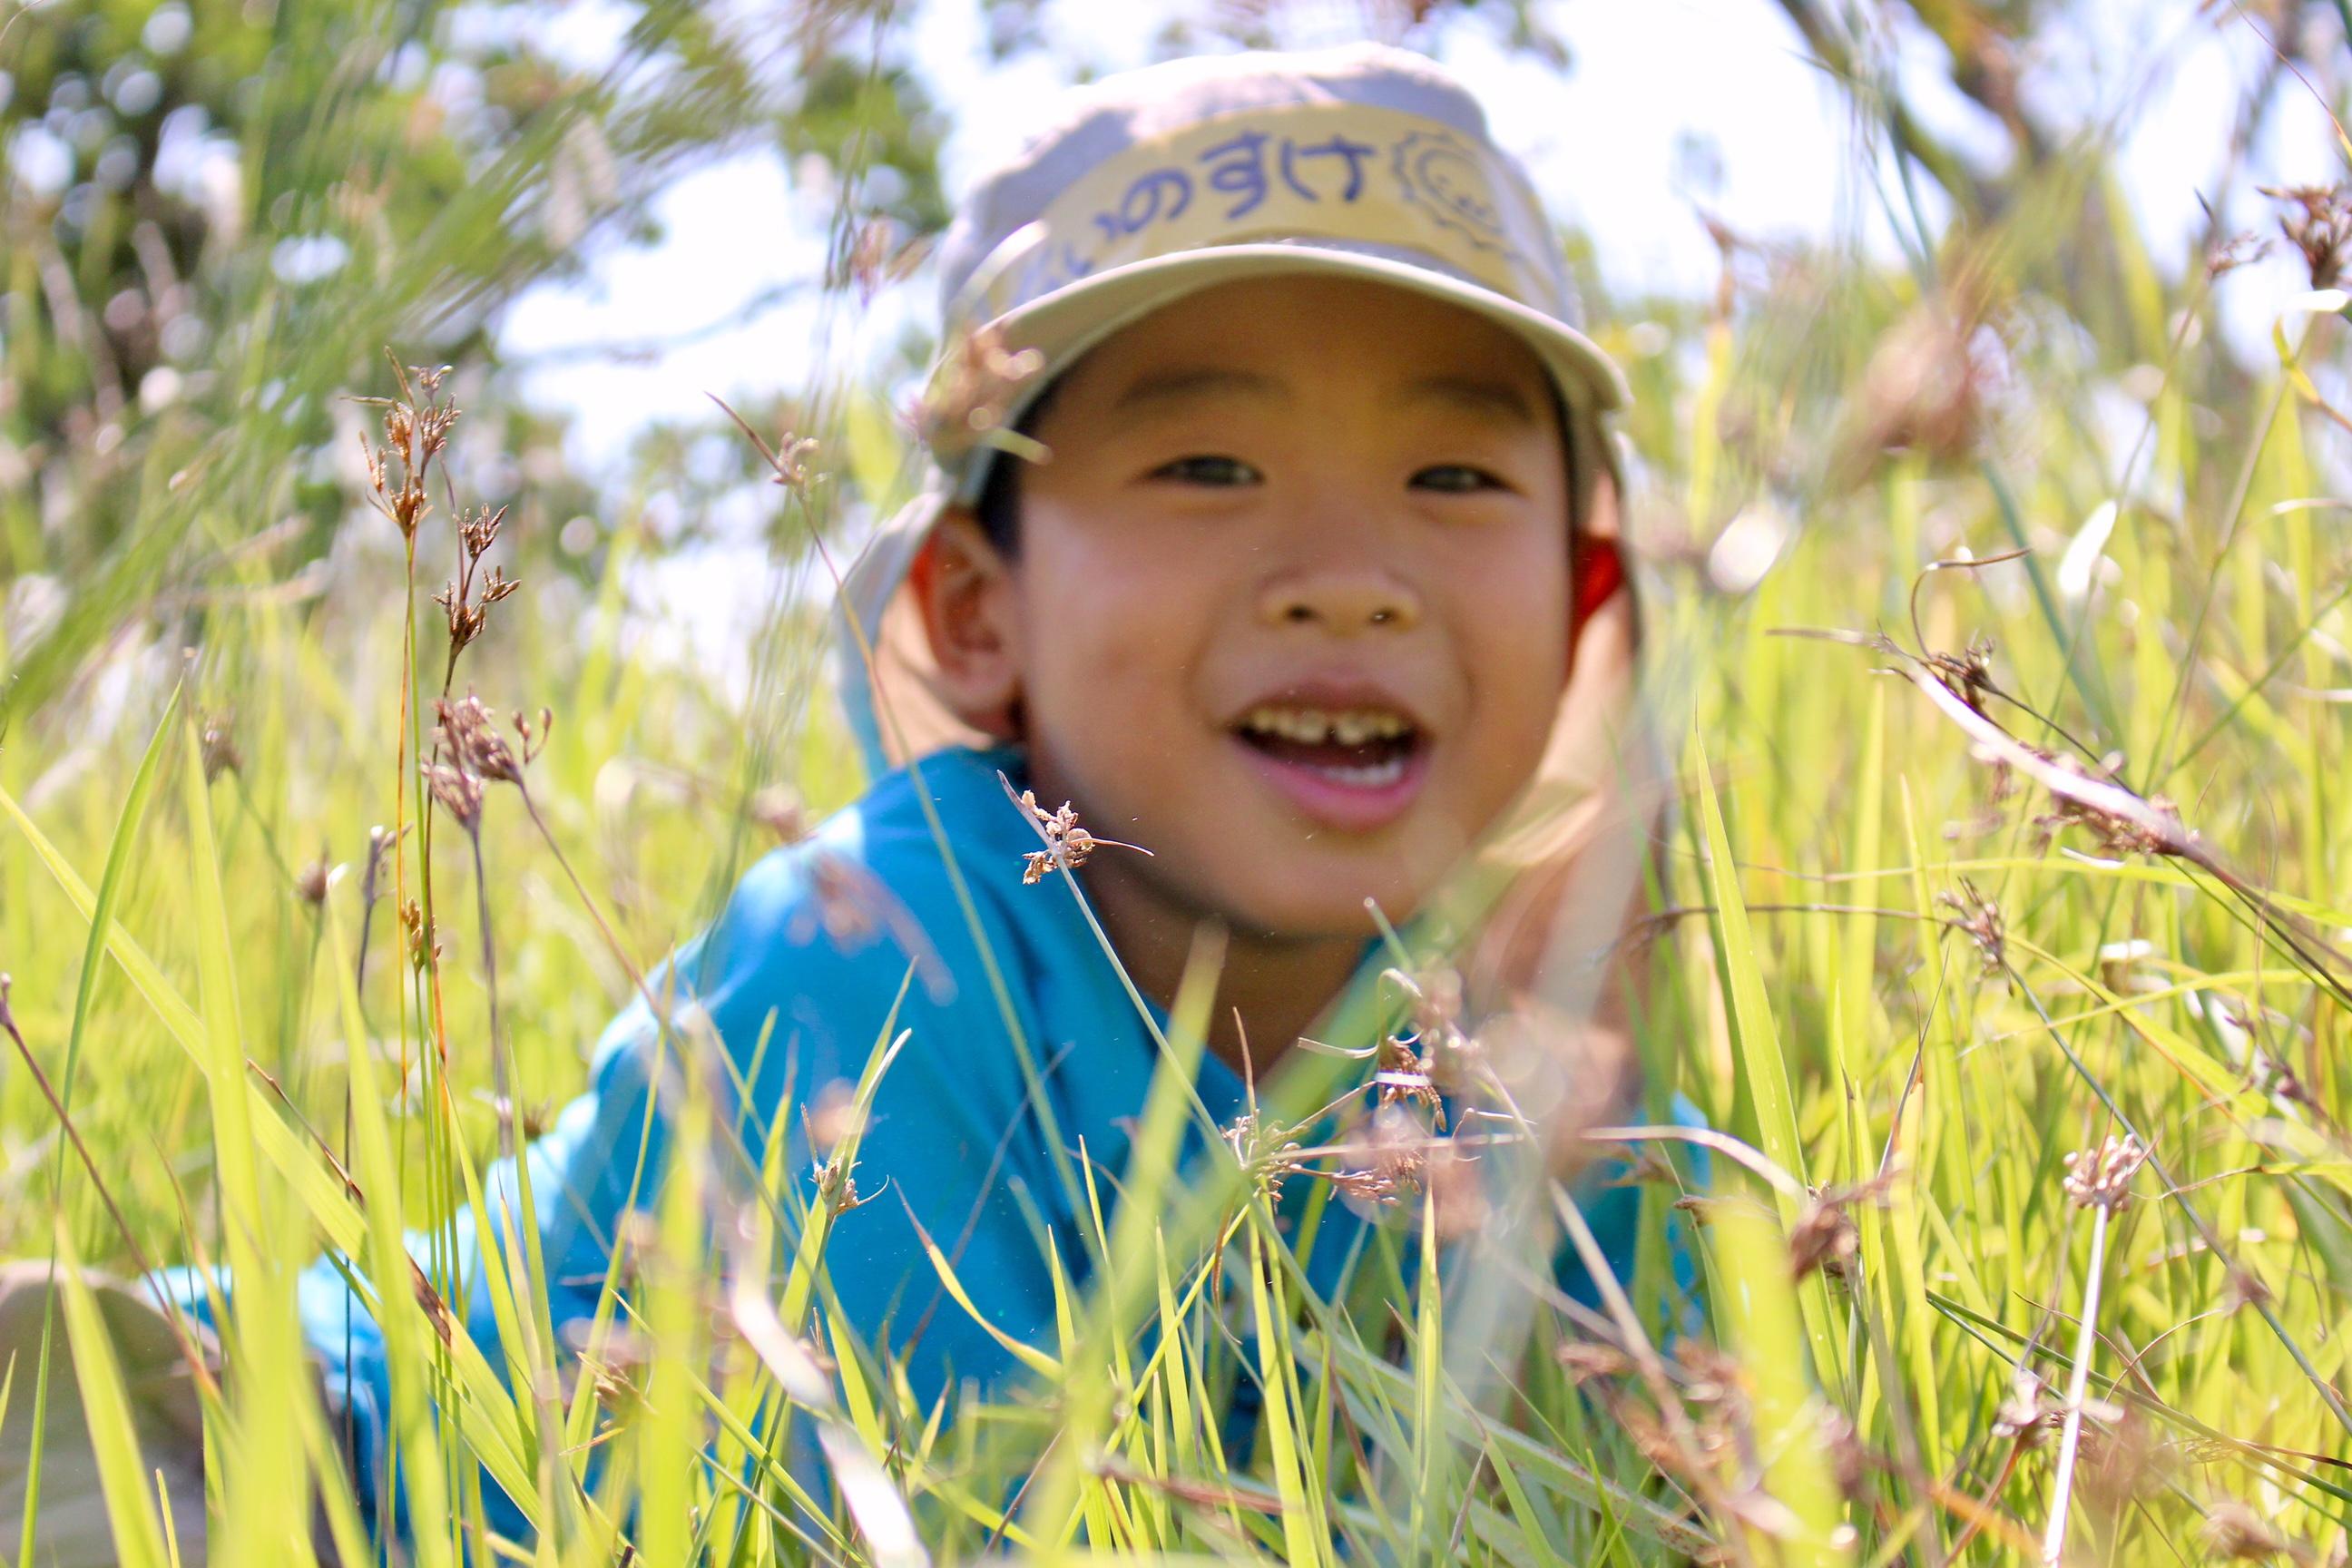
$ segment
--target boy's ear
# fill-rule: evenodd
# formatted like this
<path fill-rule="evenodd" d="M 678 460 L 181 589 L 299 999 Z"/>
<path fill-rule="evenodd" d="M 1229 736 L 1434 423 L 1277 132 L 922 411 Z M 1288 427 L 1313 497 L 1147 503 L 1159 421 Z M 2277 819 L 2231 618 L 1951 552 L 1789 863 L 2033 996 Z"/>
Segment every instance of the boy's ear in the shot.
<path fill-rule="evenodd" d="M 1586 518 L 1570 540 L 1570 670 L 1572 675 L 1584 634 L 1625 585 L 1626 573 L 1621 548 L 1622 529 L 1615 484 L 1605 471 L 1596 479 Z"/>
<path fill-rule="evenodd" d="M 908 572 L 934 666 L 934 687 L 958 720 L 998 741 L 1019 740 L 1020 654 L 1015 584 L 1009 565 L 967 509 L 952 508 L 945 511 Z"/>

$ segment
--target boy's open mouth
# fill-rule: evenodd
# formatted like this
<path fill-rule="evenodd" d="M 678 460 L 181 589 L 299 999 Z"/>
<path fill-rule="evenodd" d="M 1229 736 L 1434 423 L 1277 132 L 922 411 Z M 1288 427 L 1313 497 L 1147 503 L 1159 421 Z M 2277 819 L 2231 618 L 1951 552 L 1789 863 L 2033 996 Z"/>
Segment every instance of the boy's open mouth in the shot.
<path fill-rule="evenodd" d="M 1259 705 L 1246 711 L 1234 725 L 1234 733 L 1249 748 L 1276 763 L 1314 775 L 1321 783 L 1345 790 L 1374 794 L 1391 790 L 1405 782 L 1424 748 L 1424 733 L 1412 719 L 1391 709 L 1363 706 L 1330 708 L 1286 703 Z"/>

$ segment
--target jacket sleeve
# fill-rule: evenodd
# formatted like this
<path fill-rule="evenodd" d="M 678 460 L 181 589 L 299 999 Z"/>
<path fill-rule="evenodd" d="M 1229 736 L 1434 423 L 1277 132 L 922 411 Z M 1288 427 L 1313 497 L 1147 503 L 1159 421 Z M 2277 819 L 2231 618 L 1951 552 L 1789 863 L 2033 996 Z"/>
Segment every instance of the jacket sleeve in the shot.
<path fill-rule="evenodd" d="M 866 866 L 854 820 L 840 836 L 772 853 L 751 868 L 713 924 L 648 977 L 646 990 L 674 1022 L 666 1031 L 641 994 L 604 1029 L 593 1056 L 590 1086 L 526 1152 L 561 1369 L 572 1365 L 594 1313 L 631 1209 L 652 1207 L 676 1151 L 665 1113 L 682 1080 L 663 1068 L 681 1049 L 680 1015 L 698 1006 L 721 1050 L 740 1150 L 754 1176 L 772 1135 L 799 1205 L 777 1194 L 787 1216 L 814 1197 L 813 1164 L 800 1110 L 836 1081 L 853 1084 L 894 1020 L 908 1040 L 884 1079 L 861 1147 L 856 1183 L 870 1202 L 841 1216 L 827 1245 L 828 1279 L 848 1321 L 903 1350 L 918 1323 L 927 1324 L 909 1358 L 912 1383 L 928 1401 L 962 1375 L 992 1381 L 1010 1370 L 1010 1354 L 957 1307 L 934 1308 L 939 1289 L 920 1234 L 958 1253 L 961 1277 L 993 1323 L 1033 1340 L 1050 1321 L 1052 1293 L 1036 1225 L 1048 1188 L 1034 1129 L 1024 1141 L 1028 1099 L 1003 1046 L 1005 1025 L 982 972 L 970 926 L 917 867 L 898 867 L 890 921 L 868 921 L 824 901 L 842 894 L 813 885 L 819 855 Z M 399 1488 L 384 1468 L 390 1384 L 382 1338 L 346 1281 L 341 1260 L 322 1257 L 300 1279 L 301 1322 L 331 1398 L 347 1412 L 354 1466 L 372 1527 L 404 1533 Z M 453 1219 L 466 1330 L 501 1374 L 507 1366 L 470 1211 Z M 520 1213 L 515 1168 L 500 1162 L 484 1173 L 485 1211 Z M 484 1486 L 494 1524 L 521 1527 L 494 1487 Z M 412 1234 L 410 1253 L 430 1270 L 433 1237 Z M 909 945 L 922 949 L 929 980 L 915 975 Z"/>
<path fill-rule="evenodd" d="M 663 1067 L 678 1059 L 681 1020 L 699 1007 L 724 1055 L 725 1087 L 738 1090 L 734 1125 L 755 1162 L 770 1128 L 797 1136 L 797 1121 L 782 1104 L 784 1057 L 808 1045 L 795 1093 L 809 1091 L 838 1075 L 843 1034 L 857 1022 L 825 1005 L 861 988 L 848 971 L 900 967 L 886 954 L 846 953 L 830 945 L 821 922 L 803 920 L 810 904 L 805 852 L 789 849 L 768 855 L 748 871 L 712 925 L 647 975 L 645 986 L 605 1027 L 593 1052 L 589 1085 L 519 1157 L 527 1163 L 555 1342 L 550 1350 L 560 1373 L 575 1365 L 633 1209 L 654 1205 L 674 1152 L 665 1104 L 684 1080 Z M 391 1380 L 382 1334 L 345 1275 L 352 1261 L 330 1255 L 316 1261 L 299 1279 L 299 1317 L 330 1402 L 345 1416 L 355 1475 L 371 1526 L 406 1537 L 403 1489 L 387 1467 Z M 408 1251 L 461 1316 L 465 1331 L 503 1378 L 509 1361 L 487 1282 L 483 1242 L 471 1207 L 460 1207 L 446 1225 L 408 1235 Z M 494 1222 L 522 1212 L 516 1163 L 499 1160 L 482 1172 L 483 1210 Z M 523 1522 L 495 1486 L 482 1489 L 494 1526 L 519 1531 Z M 877 1029 L 889 1002 L 887 992 L 871 1009 Z M 656 1020 L 656 1005 L 673 1021 L 666 1031 Z"/>
<path fill-rule="evenodd" d="M 1634 1167 L 1629 1152 L 1594 1163 L 1576 1187 L 1575 1200 L 1615 1280 L 1630 1288 L 1633 1281 L 1641 1243 L 1642 1186 L 1633 1178 Z M 1661 1321 L 1649 1325 L 1654 1332 L 1676 1335 L 1694 1333 L 1700 1325 L 1702 1277 L 1686 1213 L 1672 1206 L 1674 1194 L 1662 1194 L 1656 1211 L 1661 1215 L 1667 1272 L 1661 1301 Z M 1554 1258 L 1554 1278 L 1566 1295 L 1598 1310 L 1603 1306 L 1600 1289 L 1574 1247 L 1564 1238 Z M 1685 1142 L 1673 1151 L 1690 1170 L 1696 1189 L 1704 1192 L 1711 1183 L 1711 1156 L 1704 1146 Z M 1706 1122 L 1691 1100 L 1677 1093 L 1669 1107 L 1673 1125 L 1704 1131 Z"/>

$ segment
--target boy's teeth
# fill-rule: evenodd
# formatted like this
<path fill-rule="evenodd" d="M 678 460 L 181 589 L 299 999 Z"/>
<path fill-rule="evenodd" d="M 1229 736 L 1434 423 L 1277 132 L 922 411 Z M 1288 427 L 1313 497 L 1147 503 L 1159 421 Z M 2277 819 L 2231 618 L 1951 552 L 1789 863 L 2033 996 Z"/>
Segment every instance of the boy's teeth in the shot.
<path fill-rule="evenodd" d="M 1412 726 L 1399 714 L 1377 710 L 1331 710 L 1266 706 L 1251 710 L 1244 721 L 1245 729 L 1305 744 L 1317 744 L 1331 742 L 1343 745 L 1360 745 L 1375 740 L 1393 740 L 1406 735 Z"/>
<path fill-rule="evenodd" d="M 1346 787 L 1378 790 L 1394 784 L 1402 778 L 1406 764 L 1403 756 L 1393 756 L 1380 763 L 1362 765 L 1336 765 L 1319 766 L 1313 769 L 1327 778 Z"/>

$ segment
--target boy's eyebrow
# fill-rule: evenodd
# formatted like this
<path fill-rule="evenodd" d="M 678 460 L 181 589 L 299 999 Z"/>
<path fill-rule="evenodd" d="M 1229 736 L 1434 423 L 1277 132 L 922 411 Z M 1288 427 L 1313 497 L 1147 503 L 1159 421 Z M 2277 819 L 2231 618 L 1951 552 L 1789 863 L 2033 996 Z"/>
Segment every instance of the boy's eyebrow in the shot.
<path fill-rule="evenodd" d="M 1402 404 L 1435 403 L 1507 424 L 1533 426 L 1542 424 L 1536 408 L 1517 387 L 1503 380 L 1474 375 L 1442 374 L 1417 378 L 1403 388 L 1397 400 Z"/>
<path fill-rule="evenodd" d="M 1286 381 L 1260 373 L 1219 366 L 1171 366 L 1146 371 L 1122 390 L 1110 405 L 1115 413 L 1223 395 L 1287 401 L 1293 394 Z M 1438 374 L 1415 378 L 1401 389 L 1395 400 L 1401 405 L 1436 404 L 1509 425 L 1534 426 L 1542 423 L 1536 407 L 1520 389 L 1507 381 L 1475 374 Z"/>
<path fill-rule="evenodd" d="M 1286 400 L 1290 390 L 1280 379 L 1258 373 L 1215 366 L 1179 366 L 1149 370 L 1128 385 L 1110 405 L 1114 412 L 1129 412 L 1140 407 L 1185 402 L 1207 396 L 1237 395 Z"/>

